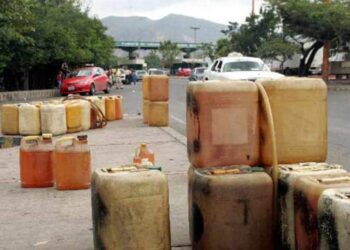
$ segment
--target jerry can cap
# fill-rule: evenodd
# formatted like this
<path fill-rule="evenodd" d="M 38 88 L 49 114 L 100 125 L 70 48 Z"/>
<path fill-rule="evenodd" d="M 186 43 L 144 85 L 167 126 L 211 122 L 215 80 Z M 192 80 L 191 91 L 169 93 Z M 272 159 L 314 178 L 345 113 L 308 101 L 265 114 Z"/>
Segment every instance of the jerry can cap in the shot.
<path fill-rule="evenodd" d="M 79 141 L 86 140 L 87 140 L 88 136 L 89 135 L 78 135 L 77 137 Z"/>
<path fill-rule="evenodd" d="M 53 137 L 51 133 L 44 133 L 43 135 L 42 133 L 42 138 L 45 139 L 52 139 L 52 137 Z"/>

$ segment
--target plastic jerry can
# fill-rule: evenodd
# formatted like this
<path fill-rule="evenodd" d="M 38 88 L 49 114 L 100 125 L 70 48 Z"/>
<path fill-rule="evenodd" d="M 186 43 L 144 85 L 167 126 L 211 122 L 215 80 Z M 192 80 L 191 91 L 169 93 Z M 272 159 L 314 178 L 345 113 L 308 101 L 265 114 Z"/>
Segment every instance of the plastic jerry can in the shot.
<path fill-rule="evenodd" d="M 144 124 L 148 124 L 148 123 L 149 117 L 148 119 L 149 113 L 149 107 L 150 101 L 148 100 L 143 100 L 143 120 Z"/>
<path fill-rule="evenodd" d="M 67 128 L 67 132 L 70 133 L 78 132 L 82 130 L 82 117 L 81 113 L 82 109 L 82 106 L 80 101 L 67 101 L 69 102 L 65 102 L 66 112 Z"/>
<path fill-rule="evenodd" d="M 139 169 L 135 168 L 126 168 L 98 169 L 93 173 L 92 180 L 92 210 L 94 242 L 95 249 L 163 249 L 170 250 L 170 235 L 168 182 L 165 174 L 157 170 Z"/>
<path fill-rule="evenodd" d="M 254 83 L 247 81 L 208 81 L 204 82 L 190 82 L 187 88 L 187 146 L 189 160 L 196 168 L 234 165 L 257 165 L 259 157 L 259 151 L 258 90 Z"/>
<path fill-rule="evenodd" d="M 303 176 L 317 176 L 337 174 L 344 174 L 348 172 L 341 166 L 337 164 L 319 163 L 310 163 L 304 163 L 285 165 L 280 165 L 279 168 L 278 193 L 278 223 L 279 226 L 278 231 L 278 249 L 295 249 L 295 243 L 294 210 L 294 198 L 293 200 L 295 182 L 299 178 Z"/>
<path fill-rule="evenodd" d="M 113 97 L 107 97 L 105 100 L 105 107 L 106 117 L 107 121 L 112 121 L 116 119 L 116 109 L 115 98 Z"/>
<path fill-rule="evenodd" d="M 40 115 L 40 109 L 38 106 L 30 104 L 22 104 L 19 108 L 19 133 L 22 135 L 39 135 L 41 132 L 41 127 L 40 122 L 41 124 Z"/>
<path fill-rule="evenodd" d="M 90 102 L 85 100 L 86 101 L 81 101 L 81 127 L 83 131 L 88 130 L 90 129 L 91 125 L 91 106 Z"/>
<path fill-rule="evenodd" d="M 325 162 L 327 155 L 327 87 L 323 80 L 312 78 L 284 78 L 273 80 L 266 80 L 260 81 L 266 91 L 270 101 L 273 117 L 275 129 L 277 148 L 277 152 L 279 163 L 286 164 L 300 162 Z M 263 140 L 261 142 L 261 160 L 264 165 L 270 166 L 272 162 L 271 157 L 271 138 L 268 132 L 268 128 L 264 116 L 261 116 L 261 131 Z"/>
<path fill-rule="evenodd" d="M 321 236 L 320 234 L 321 242 L 321 249 L 334 249 L 345 250 L 349 249 L 350 243 L 350 188 L 337 188 L 335 189 L 329 189 L 324 191 L 321 196 L 319 202 L 318 220 Z"/>
<path fill-rule="evenodd" d="M 149 100 L 149 88 L 150 76 L 143 76 L 142 83 L 143 101 L 144 100 Z"/>
<path fill-rule="evenodd" d="M 106 115 L 105 102 L 105 98 L 101 96 L 99 96 L 94 100 L 96 100 L 95 104 L 99 107 L 105 117 Z"/>
<path fill-rule="evenodd" d="M 274 244 L 273 239 L 273 185 L 271 177 L 260 168 L 250 168 L 246 166 L 239 167 L 233 166 L 231 167 L 198 168 L 194 170 L 191 191 L 191 205 L 192 215 L 190 224 L 193 249 L 234 249 L 265 250 L 273 249 Z"/>
<path fill-rule="evenodd" d="M 20 174 L 21 186 L 24 188 L 29 188 L 52 187 L 53 184 L 52 155 L 53 148 L 52 141 L 52 134 L 44 134 L 42 138 L 38 136 L 33 136 L 23 137 L 21 141 L 20 152 Z"/>
<path fill-rule="evenodd" d="M 2 133 L 5 135 L 18 135 L 19 133 L 19 110 L 20 104 L 4 104 L 3 106 L 2 104 L 1 121 L 1 125 Z"/>
<path fill-rule="evenodd" d="M 168 76 L 158 75 L 151 75 L 153 76 L 149 76 L 148 90 L 149 100 L 152 102 L 168 101 L 169 97 L 169 78 Z"/>
<path fill-rule="evenodd" d="M 65 134 L 67 131 L 66 114 L 66 110 L 64 104 L 46 104 L 42 105 L 40 110 L 41 120 L 41 127 L 42 133 L 50 133 L 54 135 L 58 135 Z"/>
<path fill-rule="evenodd" d="M 118 96 L 114 96 L 115 100 L 115 119 L 118 120 L 124 119 L 123 118 L 123 96 L 117 95 Z"/>
<path fill-rule="evenodd" d="M 163 127 L 168 126 L 169 120 L 169 109 L 168 102 L 154 102 L 150 101 L 148 107 L 148 122 L 149 126 L 154 126 Z"/>
<path fill-rule="evenodd" d="M 155 162 L 155 156 L 152 150 L 148 148 L 147 144 L 143 143 L 136 149 L 135 154 L 133 159 L 133 163 L 136 164 L 141 164 L 142 160 L 142 159 L 146 159 L 152 163 L 154 166 Z"/>
<path fill-rule="evenodd" d="M 77 140 L 73 137 L 66 137 L 62 138 L 56 142 L 55 150 L 54 155 L 54 166 L 56 186 L 57 190 L 67 190 L 82 189 L 86 189 L 90 187 L 91 167 L 91 155 L 87 140 L 87 135 L 80 135 Z"/>
<path fill-rule="evenodd" d="M 320 249 L 320 226 L 318 222 L 318 206 L 320 197 L 325 190 L 331 188 L 346 187 L 350 188 L 350 174 L 335 174 L 333 175 L 309 176 L 305 177 L 301 177 L 295 182 L 294 193 L 294 208 L 295 212 L 294 216 L 296 249 L 304 250 L 309 249 Z"/>

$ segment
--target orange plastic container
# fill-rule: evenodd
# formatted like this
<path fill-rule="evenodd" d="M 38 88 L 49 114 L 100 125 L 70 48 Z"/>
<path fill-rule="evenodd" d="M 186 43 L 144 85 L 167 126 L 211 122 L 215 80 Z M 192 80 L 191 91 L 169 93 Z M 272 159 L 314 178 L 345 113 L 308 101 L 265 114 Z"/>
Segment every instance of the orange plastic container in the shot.
<path fill-rule="evenodd" d="M 169 77 L 167 76 L 153 75 L 149 77 L 150 79 L 148 85 L 148 90 L 149 100 L 152 101 L 168 101 L 169 97 Z M 146 86 L 147 88 L 147 83 Z"/>
<path fill-rule="evenodd" d="M 149 88 L 150 76 L 144 76 L 142 82 L 143 98 L 143 100 L 149 100 Z"/>
<path fill-rule="evenodd" d="M 258 112 L 259 108 L 258 101 L 258 89 L 254 83 L 247 81 L 229 81 L 189 82 L 187 89 L 187 144 L 189 161 L 197 168 L 236 165 L 257 165 L 259 158 L 259 125 Z"/>
<path fill-rule="evenodd" d="M 24 137 L 21 142 L 20 151 L 20 172 L 21 186 L 24 188 L 29 188 L 52 187 L 53 185 L 53 174 L 51 162 L 52 153 L 53 149 L 52 140 L 52 134 L 44 134 L 42 139 L 38 136 L 32 136 Z"/>
<path fill-rule="evenodd" d="M 320 204 L 320 197 L 326 189 L 347 187 L 348 189 L 350 186 L 350 174 L 338 174 L 315 176 L 300 177 L 295 183 L 294 194 L 294 206 L 295 214 L 294 218 L 295 230 L 295 237 L 296 249 L 301 250 L 320 249 L 321 241 L 320 239 L 321 231 L 320 225 L 318 219 L 318 213 Z M 332 230 L 329 234 L 333 235 Z"/>
<path fill-rule="evenodd" d="M 87 135 L 81 135 L 76 139 L 73 137 L 65 137 L 57 141 L 54 154 L 54 166 L 56 186 L 57 190 L 64 190 L 85 189 L 90 187 L 91 169 L 91 156 L 89 147 L 87 141 Z"/>
<path fill-rule="evenodd" d="M 112 121 L 116 119 L 116 99 L 112 97 L 107 97 L 105 100 L 105 107 L 106 117 L 107 121 Z"/>
<path fill-rule="evenodd" d="M 263 250 L 273 250 L 274 241 L 273 232 L 273 185 L 271 177 L 261 168 L 251 168 L 248 166 L 232 166 L 228 167 L 203 168 L 192 169 L 189 178 L 189 216 L 191 233 L 192 249 L 198 250 L 207 249 L 214 250 L 218 249 Z"/>
<path fill-rule="evenodd" d="M 133 159 L 133 163 L 136 164 L 140 164 L 143 158 L 144 159 L 148 159 L 154 166 L 155 162 L 155 156 L 153 152 L 147 146 L 147 144 L 143 143 L 136 149 L 134 158 Z"/>
<path fill-rule="evenodd" d="M 115 96 L 114 95 L 115 101 L 115 118 L 116 120 L 120 120 L 123 119 L 123 97 L 119 95 Z"/>

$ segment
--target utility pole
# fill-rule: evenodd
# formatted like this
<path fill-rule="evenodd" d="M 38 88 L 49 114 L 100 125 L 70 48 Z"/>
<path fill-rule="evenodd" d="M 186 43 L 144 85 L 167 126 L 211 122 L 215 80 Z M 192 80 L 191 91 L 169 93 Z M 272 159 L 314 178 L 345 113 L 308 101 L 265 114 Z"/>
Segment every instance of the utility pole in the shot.
<path fill-rule="evenodd" d="M 192 26 L 190 27 L 194 32 L 194 43 L 196 43 L 196 34 L 197 30 L 201 29 L 199 28 L 201 27 L 196 27 Z"/>
<path fill-rule="evenodd" d="M 252 0 L 252 15 L 255 15 L 255 0 Z"/>
<path fill-rule="evenodd" d="M 325 40 L 324 42 L 323 51 L 323 55 L 322 72 L 322 77 L 324 81 L 328 81 L 329 75 L 329 66 L 330 48 L 330 42 L 329 40 Z M 326 5 L 330 5 L 331 4 L 331 0 L 324 0 L 324 2 Z"/>

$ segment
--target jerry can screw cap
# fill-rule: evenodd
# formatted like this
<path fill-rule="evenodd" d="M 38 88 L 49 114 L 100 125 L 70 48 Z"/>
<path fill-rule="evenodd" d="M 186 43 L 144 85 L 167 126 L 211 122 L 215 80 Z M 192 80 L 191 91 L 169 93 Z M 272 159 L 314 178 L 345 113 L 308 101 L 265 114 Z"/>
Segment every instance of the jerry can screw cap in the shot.
<path fill-rule="evenodd" d="M 52 134 L 50 133 L 44 133 L 43 135 L 42 133 L 42 138 L 45 139 L 52 139 Z"/>
<path fill-rule="evenodd" d="M 78 135 L 77 137 L 79 141 L 86 140 L 87 140 L 88 136 L 89 135 Z"/>

